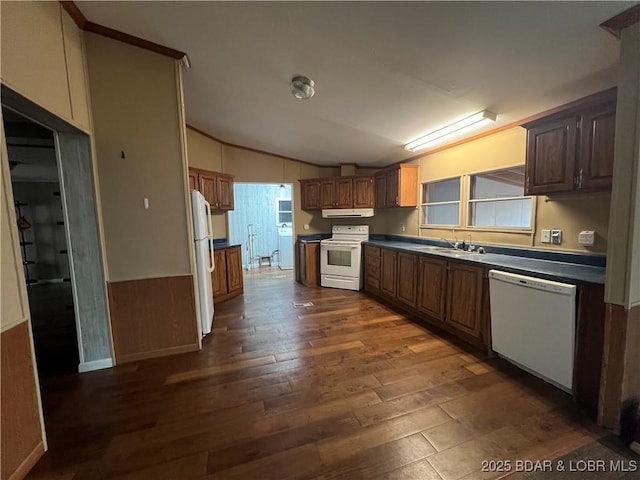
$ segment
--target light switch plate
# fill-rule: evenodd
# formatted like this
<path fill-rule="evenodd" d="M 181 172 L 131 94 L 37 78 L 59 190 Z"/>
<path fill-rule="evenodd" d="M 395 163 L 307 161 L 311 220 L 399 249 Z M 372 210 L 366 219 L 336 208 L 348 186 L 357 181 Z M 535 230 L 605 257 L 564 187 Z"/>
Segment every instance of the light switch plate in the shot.
<path fill-rule="evenodd" d="M 551 230 L 547 229 L 543 229 L 542 231 L 541 229 L 541 240 L 540 238 L 541 243 L 551 243 Z"/>

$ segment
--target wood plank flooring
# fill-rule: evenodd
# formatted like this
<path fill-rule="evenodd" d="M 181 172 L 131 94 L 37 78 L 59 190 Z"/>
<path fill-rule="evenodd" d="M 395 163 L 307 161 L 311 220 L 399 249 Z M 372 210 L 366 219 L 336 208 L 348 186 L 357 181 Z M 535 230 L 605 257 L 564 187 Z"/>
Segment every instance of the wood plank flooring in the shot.
<path fill-rule="evenodd" d="M 213 333 L 205 339 L 203 351 L 123 365 L 105 371 L 45 378 L 42 383 L 49 451 L 27 478 L 68 480 L 125 479 L 404 479 L 443 480 L 497 478 L 505 475 L 497 472 L 481 472 L 482 460 L 551 459 L 594 441 L 603 434 L 582 415 L 569 396 L 539 380 L 448 335 L 430 329 L 358 292 L 295 285 L 291 273 L 267 268 L 245 274 L 245 294 L 216 306 Z M 313 302 L 311 307 L 294 306 L 300 302 Z"/>

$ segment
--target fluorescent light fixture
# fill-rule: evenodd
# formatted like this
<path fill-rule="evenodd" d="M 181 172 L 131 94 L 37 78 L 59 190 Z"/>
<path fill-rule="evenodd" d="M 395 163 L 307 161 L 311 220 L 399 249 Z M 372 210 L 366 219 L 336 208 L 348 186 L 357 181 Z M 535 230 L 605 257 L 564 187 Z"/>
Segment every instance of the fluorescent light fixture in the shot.
<path fill-rule="evenodd" d="M 435 143 L 439 143 L 443 141 L 447 138 L 461 133 L 472 128 L 476 128 L 491 121 L 495 121 L 498 116 L 494 113 L 485 110 L 439 129 L 421 137 L 405 145 L 405 149 L 414 152 L 421 150 Z"/>

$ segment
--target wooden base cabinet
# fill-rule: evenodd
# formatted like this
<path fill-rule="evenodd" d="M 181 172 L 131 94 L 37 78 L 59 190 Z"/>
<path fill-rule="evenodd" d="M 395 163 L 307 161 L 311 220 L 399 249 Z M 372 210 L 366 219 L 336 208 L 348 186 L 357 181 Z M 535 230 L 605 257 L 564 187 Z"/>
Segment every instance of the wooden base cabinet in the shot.
<path fill-rule="evenodd" d="M 417 278 L 418 268 L 418 255 L 401 252 L 398 252 L 397 267 L 398 274 L 397 287 L 397 299 L 401 302 L 412 308 L 416 308 L 418 284 Z"/>
<path fill-rule="evenodd" d="M 381 270 L 381 249 L 377 247 L 369 245 L 365 245 L 365 279 L 364 286 L 365 290 L 375 294 L 379 294 L 381 286 L 380 276 Z"/>
<path fill-rule="evenodd" d="M 243 293 L 243 274 L 242 265 L 241 246 L 233 246 L 226 248 L 218 249 L 214 251 L 215 270 L 212 273 L 212 282 L 214 303 L 219 303 L 239 295 Z"/>
<path fill-rule="evenodd" d="M 417 307 L 419 311 L 437 320 L 444 322 L 445 318 L 446 299 L 447 261 L 432 257 L 426 256 L 421 256 L 419 260 L 419 271 L 418 302 Z"/>
<path fill-rule="evenodd" d="M 490 321 L 489 286 L 486 268 L 468 264 L 464 262 L 452 261 L 426 254 L 414 254 L 365 244 L 365 287 L 366 291 L 390 301 L 407 310 L 481 348 L 490 348 Z"/>
<path fill-rule="evenodd" d="M 446 322 L 455 328 L 478 339 L 482 339 L 482 296 L 484 268 L 450 261 L 449 266 L 447 286 L 447 311 Z"/>
<path fill-rule="evenodd" d="M 296 265 L 296 280 L 306 286 L 315 286 L 320 285 L 320 242 L 314 242 L 298 241 L 296 250 L 297 254 Z"/>

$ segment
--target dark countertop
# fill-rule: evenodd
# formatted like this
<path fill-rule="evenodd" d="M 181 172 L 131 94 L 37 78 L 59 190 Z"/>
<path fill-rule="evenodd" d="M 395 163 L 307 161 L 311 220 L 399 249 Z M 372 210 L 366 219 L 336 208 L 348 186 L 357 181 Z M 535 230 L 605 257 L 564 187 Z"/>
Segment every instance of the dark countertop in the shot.
<path fill-rule="evenodd" d="M 606 268 L 581 264 L 521 257 L 517 256 L 492 253 L 478 254 L 470 254 L 457 252 L 453 249 L 449 252 L 424 251 L 425 244 L 401 241 L 370 239 L 366 244 L 414 253 L 426 254 L 478 264 L 508 272 L 542 278 L 548 280 L 576 284 L 581 283 L 604 284 Z"/>
<path fill-rule="evenodd" d="M 226 237 L 221 237 L 223 238 L 214 238 L 213 241 L 213 250 L 220 250 L 228 248 L 241 246 L 241 244 L 239 243 L 231 243 L 233 244 L 228 243 L 228 241 Z"/>

